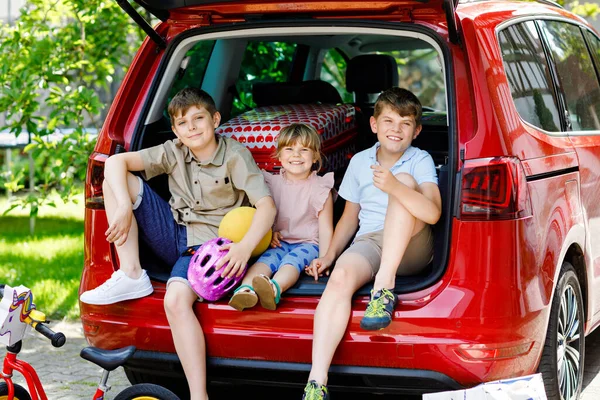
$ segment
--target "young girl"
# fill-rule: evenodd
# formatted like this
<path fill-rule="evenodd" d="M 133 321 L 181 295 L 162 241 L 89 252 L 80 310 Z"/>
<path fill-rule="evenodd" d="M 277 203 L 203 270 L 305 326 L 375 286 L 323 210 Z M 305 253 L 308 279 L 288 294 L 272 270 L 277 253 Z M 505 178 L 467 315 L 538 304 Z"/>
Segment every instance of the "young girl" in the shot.
<path fill-rule="evenodd" d="M 271 310 L 275 310 L 280 299 L 281 293 L 288 289 L 296 283 L 300 275 L 310 264 L 313 259 L 323 256 L 327 251 L 333 235 L 333 206 L 332 189 L 334 182 L 333 173 L 328 173 L 321 177 L 315 173 L 321 168 L 320 138 L 314 127 L 304 124 L 293 124 L 281 130 L 277 142 L 276 156 L 282 164 L 281 173 L 275 175 L 262 171 L 277 208 L 277 215 L 274 226 L 271 246 L 246 273 L 241 285 L 234 293 L 229 303 L 234 308 L 240 311 L 255 306 L 259 299 L 262 307 Z"/>

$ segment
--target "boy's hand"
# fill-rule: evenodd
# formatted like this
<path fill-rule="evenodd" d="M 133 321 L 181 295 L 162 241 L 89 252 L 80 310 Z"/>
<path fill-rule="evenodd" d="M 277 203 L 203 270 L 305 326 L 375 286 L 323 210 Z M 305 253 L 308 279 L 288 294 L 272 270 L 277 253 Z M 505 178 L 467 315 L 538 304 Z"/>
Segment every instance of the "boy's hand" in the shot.
<path fill-rule="evenodd" d="M 281 245 L 280 241 L 282 237 L 281 233 L 279 232 L 273 232 L 272 239 L 270 245 L 271 248 L 281 247 Z"/>
<path fill-rule="evenodd" d="M 131 204 L 117 207 L 114 214 L 112 223 L 110 223 L 109 227 L 105 233 L 108 242 L 120 246 L 124 244 L 127 239 L 129 231 L 131 226 L 133 214 Z"/>
<path fill-rule="evenodd" d="M 386 193 L 390 194 L 395 186 L 395 185 L 399 183 L 398 179 L 392 174 L 390 170 L 383 167 L 379 165 L 371 165 L 371 169 L 373 169 L 373 178 L 374 186 Z"/>
<path fill-rule="evenodd" d="M 324 272 L 329 277 L 329 269 L 334 262 L 326 257 L 322 257 L 315 259 L 311 262 L 309 266 L 305 267 L 305 273 L 310 276 L 313 276 L 316 282 L 321 275 L 322 277 Z"/>
<path fill-rule="evenodd" d="M 222 277 L 226 277 L 241 276 L 244 272 L 244 270 L 251 255 L 253 249 L 248 249 L 246 245 L 240 242 L 241 243 L 232 243 L 224 245 L 220 247 L 220 251 L 229 250 L 227 254 L 220 260 L 216 263 L 215 268 L 216 270 L 220 270 L 224 264 L 228 263 L 221 274 Z"/>

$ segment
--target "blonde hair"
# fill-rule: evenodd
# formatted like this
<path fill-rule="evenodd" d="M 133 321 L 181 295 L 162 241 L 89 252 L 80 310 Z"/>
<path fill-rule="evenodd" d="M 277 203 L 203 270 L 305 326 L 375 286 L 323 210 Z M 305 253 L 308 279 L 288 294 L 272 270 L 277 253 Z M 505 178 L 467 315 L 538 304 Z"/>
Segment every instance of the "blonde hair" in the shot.
<path fill-rule="evenodd" d="M 322 166 L 321 139 L 318 133 L 314 127 L 310 125 L 302 123 L 294 123 L 281 129 L 277 139 L 277 148 L 273 156 L 275 158 L 279 158 L 283 148 L 299 143 L 313 151 L 315 160 L 313 165 L 317 164 L 315 170 L 319 171 Z"/>

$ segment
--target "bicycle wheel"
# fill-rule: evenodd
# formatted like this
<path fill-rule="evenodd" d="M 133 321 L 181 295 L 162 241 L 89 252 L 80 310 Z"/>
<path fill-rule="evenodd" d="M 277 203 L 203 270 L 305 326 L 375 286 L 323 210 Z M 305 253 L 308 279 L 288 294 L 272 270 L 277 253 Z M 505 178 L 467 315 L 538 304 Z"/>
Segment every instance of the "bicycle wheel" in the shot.
<path fill-rule="evenodd" d="M 179 398 L 171 391 L 160 386 L 152 384 L 137 384 L 125 389 L 116 396 L 114 400 L 179 400 Z"/>
<path fill-rule="evenodd" d="M 31 400 L 31 397 L 25 388 L 17 384 L 14 384 L 14 400 Z M 0 400 L 8 400 L 8 387 L 4 381 L 0 385 Z"/>

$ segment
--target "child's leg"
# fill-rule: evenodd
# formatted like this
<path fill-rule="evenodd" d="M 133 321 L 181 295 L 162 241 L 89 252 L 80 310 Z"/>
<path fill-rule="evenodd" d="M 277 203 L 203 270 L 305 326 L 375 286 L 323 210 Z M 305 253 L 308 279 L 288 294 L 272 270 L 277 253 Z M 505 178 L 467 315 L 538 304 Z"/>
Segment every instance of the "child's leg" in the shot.
<path fill-rule="evenodd" d="M 401 203 L 394 198 L 390 196 L 384 224 L 381 261 L 379 270 L 376 275 L 373 289 L 376 291 L 382 289 L 393 289 L 395 285 L 396 272 L 412 236 L 421 231 L 425 226 L 424 222 L 415 218 Z M 417 183 L 411 175 L 404 173 L 395 175 L 398 180 L 413 190 L 419 190 Z"/>
<path fill-rule="evenodd" d="M 181 281 L 172 281 L 168 286 L 164 301 L 164 305 L 167 317 L 171 329 L 176 350 L 182 364 L 189 388 L 192 400 L 208 399 L 206 388 L 206 356 L 204 335 L 199 322 L 193 311 L 193 306 L 198 297 L 189 286 Z"/>
<path fill-rule="evenodd" d="M 300 270 L 294 265 L 287 264 L 280 267 L 271 280 L 277 282 L 282 293 L 284 292 L 294 285 L 298 280 L 300 276 Z"/>
<path fill-rule="evenodd" d="M 328 371 L 337 348 L 348 326 L 351 310 L 351 300 L 354 292 L 372 279 L 372 268 L 367 260 L 361 255 L 357 253 L 352 253 L 350 248 L 339 258 L 331 274 L 324 292 L 317 307 L 314 320 L 312 359 L 312 367 L 308 380 L 313 380 L 322 385 L 327 385 Z"/>
<path fill-rule="evenodd" d="M 120 269 L 128 276 L 135 279 L 139 277 L 142 272 L 139 258 L 138 227 L 136 218 L 132 217 L 131 227 L 126 240 L 121 246 L 115 246 L 120 262 Z M 109 225 L 112 223 L 115 212 L 118 205 L 113 190 L 105 179 L 103 185 L 103 192 L 105 208 Z M 127 182 L 128 190 L 132 204 L 135 204 L 140 190 L 140 186 L 139 179 L 131 173 L 127 172 Z"/>
<path fill-rule="evenodd" d="M 234 292 L 228 304 L 232 307 L 239 311 L 243 311 L 244 309 L 254 307 L 258 301 L 258 297 L 254 290 L 252 283 L 253 278 L 262 274 L 269 276 L 272 274 L 270 267 L 264 263 L 260 262 L 257 262 L 249 268 L 244 277 L 241 284 Z"/>
<path fill-rule="evenodd" d="M 281 242 L 284 249 L 288 252 L 269 265 L 269 268 L 276 271 L 273 279 L 269 279 L 269 275 L 258 276 L 253 279 L 253 285 L 263 307 L 270 310 L 275 310 L 280 299 L 281 294 L 292 286 L 297 282 L 300 275 L 313 259 L 317 258 L 319 254 L 319 250 L 318 245 L 310 243 L 301 243 L 289 244 L 285 242 Z M 283 255 L 280 252 L 279 256 Z"/>

